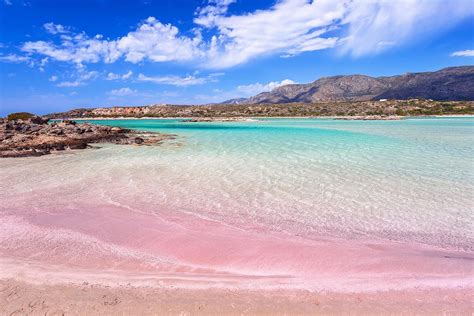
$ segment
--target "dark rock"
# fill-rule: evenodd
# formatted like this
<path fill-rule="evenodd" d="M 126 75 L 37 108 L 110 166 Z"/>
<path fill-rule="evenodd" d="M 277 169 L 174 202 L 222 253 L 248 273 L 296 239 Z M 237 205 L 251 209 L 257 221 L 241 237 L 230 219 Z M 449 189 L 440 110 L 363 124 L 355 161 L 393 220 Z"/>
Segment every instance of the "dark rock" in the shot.
<path fill-rule="evenodd" d="M 87 148 L 87 143 L 85 142 L 72 142 L 74 143 L 69 143 L 68 145 L 69 149 L 83 149 Z"/>
<path fill-rule="evenodd" d="M 154 133 L 137 133 L 122 128 L 87 124 L 81 124 L 70 121 L 58 122 L 60 123 L 42 124 L 34 123 L 29 119 L 24 120 L 18 119 L 9 121 L 3 120 L 0 126 L 0 157 L 16 157 L 39 156 L 48 154 L 52 151 L 61 151 L 67 148 L 72 149 L 84 149 L 89 147 L 89 143 L 140 144 L 146 144 L 147 145 L 158 144 L 166 137 L 162 135 Z"/>
<path fill-rule="evenodd" d="M 55 144 L 51 146 L 56 150 L 61 151 L 66 149 L 66 145 L 62 143 L 57 143 L 59 144 Z"/>
<path fill-rule="evenodd" d="M 64 131 L 62 129 L 56 128 L 54 129 L 53 129 L 50 131 L 49 132 L 50 134 L 55 135 L 63 135 L 64 133 Z"/>
<path fill-rule="evenodd" d="M 34 125 L 30 127 L 30 132 L 36 132 L 42 129 L 42 127 L 37 125 Z"/>
<path fill-rule="evenodd" d="M 50 119 L 46 119 L 38 116 L 34 116 L 33 118 L 29 119 L 31 123 L 43 125 L 43 124 L 47 124 L 49 120 Z"/>

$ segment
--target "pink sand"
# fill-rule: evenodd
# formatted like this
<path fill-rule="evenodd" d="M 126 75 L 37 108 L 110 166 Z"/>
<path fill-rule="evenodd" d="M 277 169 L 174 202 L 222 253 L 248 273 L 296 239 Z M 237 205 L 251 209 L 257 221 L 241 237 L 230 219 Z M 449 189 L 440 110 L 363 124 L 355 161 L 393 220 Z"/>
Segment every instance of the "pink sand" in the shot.
<path fill-rule="evenodd" d="M 78 279 L 80 275 L 94 276 L 133 282 L 145 279 L 152 283 L 185 287 L 253 289 L 288 289 L 349 292 L 356 291 L 398 290 L 406 288 L 472 288 L 474 255 L 469 252 L 462 252 L 418 244 L 383 241 L 356 241 L 323 238 L 316 235 L 310 239 L 268 230 L 263 227 L 243 229 L 181 213 L 161 212 L 157 215 L 134 212 L 124 208 L 84 203 L 71 209 L 58 209 L 51 207 L 46 213 L 22 209 L 10 209 L 0 214 L 0 252 L 3 277 L 10 277 L 21 272 L 33 278 L 33 271 L 48 271 L 48 277 L 53 279 L 56 272 L 58 280 Z M 42 275 L 34 277 L 40 281 Z"/>

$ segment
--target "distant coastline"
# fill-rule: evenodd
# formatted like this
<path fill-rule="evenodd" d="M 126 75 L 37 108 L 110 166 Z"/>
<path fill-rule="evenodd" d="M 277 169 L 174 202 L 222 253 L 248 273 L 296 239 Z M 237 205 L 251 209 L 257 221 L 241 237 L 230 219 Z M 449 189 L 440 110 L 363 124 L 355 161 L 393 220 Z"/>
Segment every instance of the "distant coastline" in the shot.
<path fill-rule="evenodd" d="M 345 118 L 352 119 L 356 117 L 402 117 L 425 116 L 454 115 L 474 115 L 474 101 L 440 101 L 417 99 L 404 100 L 368 101 L 346 102 L 304 103 L 262 104 L 223 104 L 201 105 L 160 105 L 138 106 L 119 106 L 107 108 L 76 109 L 65 112 L 48 114 L 43 117 L 50 119 L 96 119 L 141 118 L 199 119 L 214 118 L 295 118 L 299 117 L 326 118 Z"/>
<path fill-rule="evenodd" d="M 63 120 L 86 121 L 93 120 L 91 121 L 100 120 L 191 120 L 197 117 L 159 117 L 153 116 L 131 117 L 123 116 L 121 117 L 82 117 L 80 118 L 68 117 L 61 119 L 52 119 L 55 120 Z M 249 121 L 249 119 L 255 121 L 262 119 L 327 119 L 338 120 L 342 119 L 363 120 L 362 118 L 358 118 L 353 116 L 262 116 L 255 116 L 251 117 L 236 117 L 236 121 L 243 119 L 239 121 Z M 420 118 L 443 118 L 470 117 L 474 117 L 474 113 L 472 114 L 456 114 L 434 115 L 401 116 L 387 116 L 387 118 L 396 117 L 401 119 Z M 224 117 L 209 117 L 209 119 L 221 120 Z"/>

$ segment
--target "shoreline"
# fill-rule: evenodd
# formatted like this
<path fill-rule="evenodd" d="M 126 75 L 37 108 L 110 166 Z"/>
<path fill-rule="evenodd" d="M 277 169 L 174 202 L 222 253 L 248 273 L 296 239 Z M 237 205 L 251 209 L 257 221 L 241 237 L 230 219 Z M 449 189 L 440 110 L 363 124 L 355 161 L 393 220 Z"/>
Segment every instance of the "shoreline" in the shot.
<path fill-rule="evenodd" d="M 246 119 L 250 119 L 255 121 L 259 121 L 259 119 L 343 119 L 364 120 L 362 119 L 354 119 L 355 116 L 257 116 L 225 117 L 198 117 L 194 116 L 184 117 L 127 117 L 89 117 L 73 118 L 51 119 L 52 121 L 71 120 L 75 121 L 102 120 L 190 120 L 198 118 L 209 119 L 218 119 L 235 118 L 242 119 L 242 121 L 246 121 Z M 474 117 L 474 114 L 467 114 L 451 115 L 430 115 L 408 116 L 393 116 L 402 119 L 431 118 L 441 118 Z"/>
<path fill-rule="evenodd" d="M 104 286 L 143 286 L 155 288 L 175 288 L 206 291 L 212 289 L 245 291 L 250 289 L 322 292 L 355 293 L 396 291 L 438 288 L 446 290 L 462 288 L 473 288 L 472 280 L 473 274 L 471 263 L 474 259 L 472 250 L 438 246 L 408 241 L 374 240 L 352 240 L 340 237 L 316 236 L 309 238 L 261 228 L 256 230 L 248 228 L 229 226 L 225 223 L 212 221 L 185 214 L 155 216 L 132 212 L 116 207 L 96 207 L 91 214 L 85 204 L 78 209 L 82 211 L 51 210 L 47 213 L 20 216 L 23 212 L 10 210 L 0 217 L 0 242 L 5 248 L 0 248 L 0 278 L 40 284 L 80 284 L 93 281 Z M 111 230 L 103 232 L 100 228 L 105 225 Z M 44 249 L 33 257 L 36 249 Z"/>
<path fill-rule="evenodd" d="M 428 275 L 412 276 L 422 282 L 410 284 L 406 276 L 401 275 L 403 286 L 397 287 L 396 275 L 381 275 L 387 287 L 371 289 L 372 279 L 354 277 L 356 288 L 340 289 L 328 287 L 312 290 L 301 288 L 289 288 L 282 285 L 272 288 L 255 286 L 252 282 L 246 287 L 218 282 L 213 286 L 209 286 L 209 280 L 204 276 L 197 275 L 197 280 L 188 280 L 180 285 L 178 276 L 160 277 L 154 273 L 142 274 L 129 274 L 117 271 L 108 273 L 101 270 L 97 272 L 59 265 L 46 265 L 29 260 L 0 259 L 0 305 L 9 313 L 16 311 L 31 313 L 64 312 L 99 313 L 103 314 L 116 313 L 151 314 L 161 313 L 222 314 L 272 314 L 276 315 L 299 314 L 322 314 L 346 313 L 367 315 L 374 313 L 431 315 L 446 312 L 460 314 L 471 314 L 474 310 L 472 304 L 474 297 L 473 286 L 469 275 L 458 280 L 452 276 L 447 276 L 447 280 L 435 276 L 431 282 Z M 330 282 L 349 282 L 343 275 L 339 281 L 337 277 Z M 321 277 L 324 278 L 325 272 L 321 271 Z"/>

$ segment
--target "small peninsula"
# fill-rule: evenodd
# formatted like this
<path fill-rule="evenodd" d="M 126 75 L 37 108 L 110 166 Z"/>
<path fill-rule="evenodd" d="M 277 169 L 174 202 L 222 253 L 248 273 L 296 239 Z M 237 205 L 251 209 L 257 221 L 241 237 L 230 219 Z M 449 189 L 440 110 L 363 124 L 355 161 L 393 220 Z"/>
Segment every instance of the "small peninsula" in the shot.
<path fill-rule="evenodd" d="M 96 143 L 107 143 L 135 145 L 156 145 L 167 139 L 171 138 L 174 136 L 148 132 L 139 132 L 117 127 L 112 127 L 86 123 L 77 123 L 69 120 L 48 122 L 50 120 L 28 113 L 17 113 L 9 115 L 6 119 L 0 119 L 0 158 L 16 157 L 39 156 L 45 155 L 53 152 L 74 149 L 84 149 L 89 147 L 89 144 Z"/>

